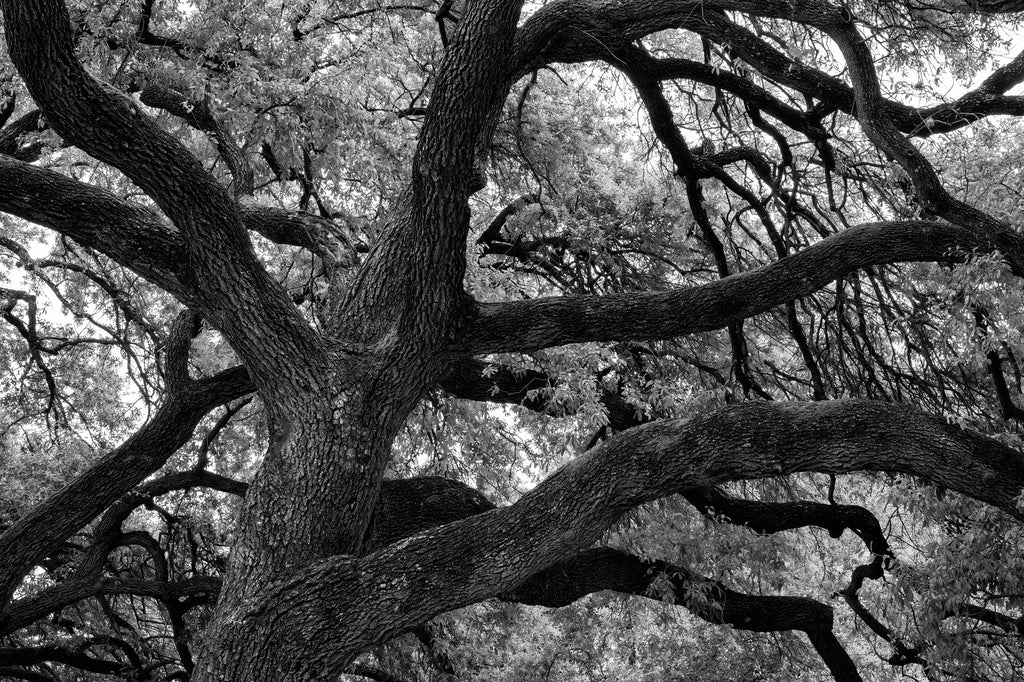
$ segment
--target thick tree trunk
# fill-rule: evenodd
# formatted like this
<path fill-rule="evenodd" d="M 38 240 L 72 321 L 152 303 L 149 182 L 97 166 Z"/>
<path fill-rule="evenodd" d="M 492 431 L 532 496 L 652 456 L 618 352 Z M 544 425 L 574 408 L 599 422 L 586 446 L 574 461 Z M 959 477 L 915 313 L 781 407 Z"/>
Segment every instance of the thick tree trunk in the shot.
<path fill-rule="evenodd" d="M 294 577 L 297 571 L 329 557 L 360 555 L 380 492 L 380 485 L 396 434 L 408 414 L 445 367 L 440 363 L 411 362 L 408 354 L 397 355 L 389 349 L 376 355 L 339 353 L 331 369 L 325 368 L 319 387 L 291 386 L 272 397 L 265 399 L 270 420 L 269 446 L 259 471 L 245 499 L 222 593 L 214 618 L 204 634 L 195 680 L 313 680 L 325 670 L 339 670 L 347 662 L 343 651 L 308 652 L 300 656 L 283 654 L 264 617 L 253 618 L 254 613 L 271 609 L 289 610 L 291 605 L 272 602 L 273 588 Z"/>
<path fill-rule="evenodd" d="M 260 390 L 271 419 L 270 447 L 246 501 L 221 599 L 213 622 L 207 630 L 197 666 L 196 680 L 319 680 L 325 671 L 338 672 L 366 647 L 401 632 L 378 612 L 361 613 L 366 623 L 344 622 L 333 625 L 344 632 L 324 648 L 309 645 L 335 617 L 300 599 L 281 599 L 280 589 L 300 566 L 316 571 L 316 561 L 329 559 L 332 572 L 342 567 L 341 585 L 352 591 L 352 607 L 382 586 L 361 584 L 355 558 L 361 550 L 397 430 L 426 391 L 447 375 L 456 356 L 451 350 L 474 311 L 463 285 L 474 157 L 481 135 L 498 111 L 510 85 L 506 64 L 519 7 L 517 2 L 480 2 L 468 8 L 446 53 L 413 164 L 411 183 L 397 199 L 379 238 L 347 292 L 331 292 L 336 304 L 328 325 L 331 349 L 309 383 L 270 376 Z M 282 617 L 291 622 L 296 613 L 301 624 L 284 639 L 269 627 Z M 287 383 L 278 395 L 276 380 Z"/>
<path fill-rule="evenodd" d="M 65 6 L 58 0 L 1 0 L 12 58 L 48 121 L 67 141 L 122 171 L 151 197 L 177 228 L 171 232 L 152 212 L 111 201 L 103 192 L 89 192 L 90 215 L 115 206 L 126 220 L 114 225 L 127 242 L 74 226 L 82 209 L 41 211 L 25 198 L 26 184 L 6 197 L 29 218 L 44 213 L 52 226 L 93 243 L 177 296 L 220 330 L 244 362 L 268 412 L 270 444 L 245 501 L 219 603 L 204 637 L 194 677 L 198 682 L 315 680 L 334 677 L 363 651 L 444 612 L 522 585 L 530 576 L 590 544 L 629 508 L 662 496 L 728 481 L 803 471 L 840 472 L 879 469 L 926 475 L 1013 513 L 1024 477 L 1018 453 L 916 413 L 869 404 L 740 406 L 688 421 L 652 425 L 608 440 L 508 508 L 484 513 L 362 555 L 395 436 L 412 409 L 457 361 L 489 352 L 521 352 L 568 343 L 676 336 L 721 327 L 816 290 L 845 272 L 874 263 L 947 257 L 951 249 L 1001 249 L 1020 272 L 1024 251 L 1018 234 L 947 197 L 934 174 L 919 170 L 919 153 L 891 127 L 863 46 L 842 11 L 817 3 L 716 3 L 721 8 L 749 10 L 824 26 L 850 58 L 858 114 L 871 138 L 904 166 L 933 210 L 954 222 L 879 223 L 844 232 L 773 265 L 701 287 L 656 293 L 532 300 L 475 306 L 463 287 L 474 159 L 489 135 L 512 78 L 537 60 L 612 54 L 609 45 L 703 17 L 693 3 L 662 5 L 638 2 L 555 3 L 536 13 L 515 38 L 520 3 L 496 0 L 468 3 L 439 68 L 408 185 L 347 292 L 333 291 L 325 332 L 311 327 L 255 256 L 243 211 L 177 140 L 149 120 L 134 102 L 99 85 L 78 65 Z M 31 172 L 36 184 L 68 188 L 43 172 Z"/>

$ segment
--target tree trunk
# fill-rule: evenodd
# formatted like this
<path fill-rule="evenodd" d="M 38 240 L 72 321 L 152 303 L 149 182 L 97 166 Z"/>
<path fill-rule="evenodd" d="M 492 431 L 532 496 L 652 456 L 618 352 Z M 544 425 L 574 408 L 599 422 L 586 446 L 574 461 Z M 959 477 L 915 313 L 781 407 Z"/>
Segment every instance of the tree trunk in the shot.
<path fill-rule="evenodd" d="M 272 396 L 264 396 L 270 423 L 269 445 L 262 464 L 247 494 L 215 618 L 205 632 L 195 680 L 314 680 L 326 670 L 339 670 L 349 662 L 343 650 L 291 656 L 282 653 L 280 640 L 266 628 L 271 619 L 250 617 L 266 608 L 288 610 L 289 604 L 271 604 L 274 589 L 294 576 L 295 571 L 330 557 L 359 556 L 363 547 L 395 436 L 411 410 L 447 367 L 441 362 L 424 363 L 412 353 L 396 352 L 402 345 L 383 344 L 375 353 L 336 352 L 316 386 L 295 385 L 290 381 Z"/>

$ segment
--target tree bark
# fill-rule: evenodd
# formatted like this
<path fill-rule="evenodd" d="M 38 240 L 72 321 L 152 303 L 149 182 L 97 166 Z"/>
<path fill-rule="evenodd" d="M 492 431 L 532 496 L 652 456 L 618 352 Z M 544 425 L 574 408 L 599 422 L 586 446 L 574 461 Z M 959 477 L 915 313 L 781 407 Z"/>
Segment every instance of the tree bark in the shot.
<path fill-rule="evenodd" d="M 948 258 L 951 250 L 1000 250 L 1016 273 L 1024 273 L 1024 243 L 1011 228 L 949 197 L 926 161 L 891 122 L 864 44 L 852 27 L 848 10 L 821 2 L 632 0 L 565 0 L 548 4 L 518 29 L 520 1 L 481 0 L 468 3 L 440 64 L 408 183 L 381 226 L 380 237 L 346 291 L 333 290 L 325 332 L 313 329 L 258 260 L 246 231 L 251 227 L 315 249 L 316 240 L 296 238 L 294 218 L 264 213 L 250 216 L 179 142 L 149 119 L 132 100 L 93 80 L 76 60 L 67 10 L 61 0 L 0 0 L 11 57 L 47 121 L 70 143 L 122 171 L 154 200 L 174 228 L 153 212 L 25 164 L 0 157 L 0 178 L 21 177 L 27 184 L 0 184 L 0 206 L 95 247 L 190 304 L 226 336 L 266 407 L 270 443 L 244 503 L 219 603 L 204 636 L 193 679 L 198 682 L 326 679 L 341 674 L 360 653 L 447 611 L 516 589 L 555 563 L 570 561 L 627 511 L 644 502 L 729 481 L 803 472 L 895 471 L 928 478 L 1022 518 L 1016 502 L 1024 482 L 1021 455 L 999 443 L 902 406 L 853 401 L 735 406 L 696 417 L 641 426 L 611 438 L 556 473 L 509 508 L 490 509 L 480 500 L 465 501 L 481 512 L 389 544 L 367 538 L 390 535 L 375 512 L 395 436 L 417 403 L 438 382 L 477 396 L 481 385 L 452 377 L 476 355 L 601 340 L 660 339 L 720 328 L 818 290 L 837 277 L 867 265 Z M 851 66 L 852 93 L 819 74 L 792 68 L 800 90 L 830 92 L 854 109 L 869 137 L 908 171 L 924 204 L 948 220 L 868 224 L 837 234 L 776 263 L 705 285 L 667 292 L 477 304 L 464 289 L 470 194 L 477 188 L 475 163 L 514 78 L 553 59 L 601 59 L 653 31 L 690 25 L 706 11 L 721 21 L 721 10 L 736 10 L 818 26 L 836 40 Z M 124 462 L 132 485 L 153 471 L 211 405 L 211 390 L 238 391 L 239 370 L 227 388 L 178 376 L 186 401 L 174 396 L 148 427 L 101 462 L 96 475 L 107 479 Z M 33 544 L 23 523 L 0 541 L 19 545 L 0 564 L 8 597 L 16 575 L 97 511 L 86 506 Z M 794 124 L 806 123 L 766 92 L 731 83 Z M 56 498 L 61 505 L 98 489 L 99 481 L 85 477 Z M 817 648 L 838 655 L 819 618 L 808 630 Z M 1020 77 L 1008 71 L 985 87 L 995 97 Z M 520 389 L 499 376 L 507 400 L 517 399 Z M 689 65 L 644 63 L 645 75 L 656 79 L 656 69 Z M 1001 97 L 982 112 L 1021 105 Z M 63 193 L 65 200 L 45 207 L 39 198 Z M 104 506 L 120 495 L 108 490 L 95 502 Z"/>
<path fill-rule="evenodd" d="M 745 404 L 727 407 L 694 419 L 654 422 L 613 437 L 559 471 L 513 505 L 434 528 L 361 558 L 340 555 L 307 567 L 266 590 L 234 626 L 251 634 L 234 642 L 242 648 L 231 674 L 287 680 L 314 679 L 337 673 L 365 649 L 399 635 L 437 615 L 514 589 L 552 564 L 573 558 L 579 548 L 592 544 L 611 523 L 638 504 L 671 494 L 736 480 L 775 476 L 802 471 L 837 473 L 868 470 L 909 473 L 983 500 L 1021 519 L 1015 500 L 1024 485 L 1024 463 L 1018 453 L 1005 445 L 904 406 L 862 401 L 834 401 L 814 403 Z"/>

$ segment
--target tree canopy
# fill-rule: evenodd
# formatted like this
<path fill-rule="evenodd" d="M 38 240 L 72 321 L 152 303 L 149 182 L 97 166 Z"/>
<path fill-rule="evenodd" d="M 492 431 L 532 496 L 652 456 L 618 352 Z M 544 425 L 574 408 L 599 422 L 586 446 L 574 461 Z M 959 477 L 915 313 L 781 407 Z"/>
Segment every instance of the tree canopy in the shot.
<path fill-rule="evenodd" d="M 0 0 L 6 49 L 0 72 L 0 679 L 32 680 L 650 680 L 1024 680 L 1024 401 L 1019 357 L 1024 341 L 1024 192 L 1022 3 L 999 0 L 852 1 L 476 0 L 337 2 L 333 0 Z"/>

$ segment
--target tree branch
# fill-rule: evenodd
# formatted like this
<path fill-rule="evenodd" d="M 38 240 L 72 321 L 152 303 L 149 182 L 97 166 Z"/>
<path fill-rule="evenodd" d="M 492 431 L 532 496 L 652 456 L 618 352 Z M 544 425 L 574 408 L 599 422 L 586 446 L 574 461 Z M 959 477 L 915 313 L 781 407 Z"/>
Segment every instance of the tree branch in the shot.
<path fill-rule="evenodd" d="M 64 139 L 123 172 L 152 198 L 183 234 L 190 294 L 201 311 L 228 339 L 257 380 L 269 386 L 295 371 L 295 358 L 319 358 L 320 342 L 283 290 L 260 265 L 231 198 L 179 141 L 156 125 L 133 101 L 94 80 L 75 58 L 70 18 L 62 0 L 1 0 L 8 48 L 12 61 L 47 120 Z M 286 369 L 279 360 L 284 356 L 292 359 Z"/>
<path fill-rule="evenodd" d="M 821 109 L 828 107 L 854 115 L 854 90 L 840 79 L 793 60 L 726 18 L 722 11 L 736 10 L 758 16 L 787 19 L 819 26 L 841 20 L 841 14 L 834 6 L 817 3 L 753 2 L 736 1 L 656 0 L 640 3 L 629 0 L 564 0 L 547 4 L 528 19 L 516 34 L 514 64 L 517 78 L 553 62 L 575 63 L 598 60 L 616 64 L 615 54 L 648 35 L 665 29 L 686 29 L 723 45 L 771 80 L 821 101 Z M 915 107 L 890 100 L 882 102 L 889 120 L 901 131 L 921 137 L 953 131 L 990 115 L 1019 115 L 1024 112 L 1024 97 L 1003 94 L 1024 77 L 1020 57 L 994 72 L 982 85 L 951 102 Z M 811 129 L 811 118 L 776 99 L 741 76 L 682 59 L 650 60 L 651 74 L 658 79 L 683 78 L 723 88 L 756 105 L 795 130 Z"/>
<path fill-rule="evenodd" d="M 58 544 L 80 529 L 115 501 L 160 467 L 177 449 L 191 438 L 195 426 L 212 408 L 253 391 L 252 385 L 244 368 L 234 368 L 182 388 L 181 392 L 168 394 L 164 403 L 147 423 L 121 445 L 108 453 L 72 482 L 33 509 L 0 535 L 0 604 L 6 604 L 27 570 L 40 561 Z"/>
<path fill-rule="evenodd" d="M 763 632 L 799 630 L 807 634 L 836 680 L 852 681 L 861 679 L 853 662 L 832 633 L 833 609 L 827 605 L 804 597 L 751 595 L 736 591 L 685 568 L 658 560 L 646 560 L 609 547 L 600 547 L 583 551 L 574 557 L 549 567 L 502 597 L 511 601 L 554 607 L 565 606 L 588 594 L 603 590 L 612 590 L 663 601 L 667 598 L 685 607 L 701 619 L 714 624 L 726 624 L 740 630 Z"/>
<path fill-rule="evenodd" d="M 24 161 L 34 161 L 43 146 L 35 141 L 23 144 L 22 136 L 39 130 L 43 122 L 39 110 L 34 110 L 27 113 L 8 125 L 0 129 L 0 154 L 5 154 Z"/>
<path fill-rule="evenodd" d="M 1002 444 L 902 405 L 859 401 L 747 404 L 726 407 L 692 419 L 658 422 L 617 435 L 560 470 L 513 505 L 430 530 L 360 559 L 338 556 L 313 565 L 263 595 L 262 603 L 245 616 L 254 631 L 263 632 L 296 668 L 281 673 L 329 674 L 342 669 L 360 652 L 442 613 L 516 588 L 534 574 L 575 555 L 578 548 L 589 545 L 622 514 L 641 503 L 697 487 L 804 471 L 839 473 L 858 471 L 893 471 L 919 476 L 984 501 L 1022 519 L 1016 501 L 1024 484 L 1024 461 L 1019 453 Z M 315 663 L 298 654 L 312 646 L 321 654 Z M 343 630 L 332 626 L 341 617 L 352 626 Z M 466 557 L 464 561 L 450 562 L 450 556 Z"/>
<path fill-rule="evenodd" d="M 467 4 L 437 70 L 436 82 L 413 159 L 411 182 L 396 204 L 350 290 L 351 294 L 341 308 L 348 320 L 360 320 L 361 335 L 368 339 L 383 336 L 396 328 L 415 335 L 428 331 L 431 339 L 448 333 L 463 321 L 467 303 L 463 288 L 466 241 L 470 227 L 469 196 L 480 187 L 479 153 L 488 147 L 502 104 L 512 84 L 508 61 L 522 2 L 518 0 L 490 0 Z M 391 281 L 390 287 L 380 287 L 382 281 Z"/>
<path fill-rule="evenodd" d="M 171 293 L 187 304 L 198 305 L 189 287 L 185 286 L 185 244 L 181 233 L 169 225 L 154 211 L 121 199 L 106 191 L 74 180 L 56 172 L 0 154 L 0 210 L 54 230 L 100 252 Z M 238 208 L 247 229 L 257 232 L 275 243 L 303 247 L 321 255 L 338 254 L 335 258 L 345 263 L 352 260 L 345 252 L 354 250 L 334 223 L 309 214 L 246 202 Z"/>
<path fill-rule="evenodd" d="M 48 662 L 61 663 L 84 671 L 106 675 L 122 676 L 132 673 L 131 667 L 121 663 L 97 658 L 89 655 L 83 651 L 90 645 L 86 643 L 75 650 L 56 646 L 20 647 L 0 647 L 0 666 L 16 665 L 23 666 L 30 666 Z"/>
<path fill-rule="evenodd" d="M 548 396 L 543 390 L 554 385 L 551 377 L 539 370 L 520 370 L 466 358 L 454 363 L 450 372 L 439 384 L 442 389 L 454 397 L 466 400 L 520 405 L 528 409 L 556 416 L 564 414 L 554 409 Z M 650 420 L 637 413 L 637 409 L 617 393 L 602 388 L 600 400 L 608 414 L 609 425 L 616 431 L 623 431 Z"/>
<path fill-rule="evenodd" d="M 880 90 L 880 85 L 868 45 L 856 29 L 853 18 L 847 11 L 840 19 L 815 23 L 835 41 L 845 57 L 854 88 L 857 120 L 872 143 L 887 155 L 896 160 L 912 181 L 919 202 L 924 209 L 966 229 L 992 234 L 1008 231 L 1008 226 L 986 213 L 952 196 L 945 190 L 937 173 L 924 155 L 894 127 L 888 118 Z M 1007 253 L 1015 264 L 1014 255 Z"/>
<path fill-rule="evenodd" d="M 54 230 L 104 254 L 181 299 L 189 296 L 181 281 L 184 252 L 180 233 L 167 226 L 154 211 L 117 198 L 109 192 L 71 179 L 58 173 L 0 154 L 0 210 Z"/>
<path fill-rule="evenodd" d="M 253 170 L 244 151 L 231 138 L 230 134 L 216 118 L 206 101 L 191 100 L 183 94 L 169 87 L 157 84 L 150 84 L 140 92 L 140 101 L 148 106 L 164 110 L 182 119 L 194 128 L 208 134 L 230 170 L 234 181 L 234 193 L 236 198 L 254 193 Z"/>
<path fill-rule="evenodd" d="M 765 266 L 702 285 L 665 292 L 647 292 L 599 296 L 555 297 L 503 303 L 480 304 L 478 317 L 471 323 L 462 342 L 465 350 L 473 354 L 497 352 L 525 352 L 568 343 L 634 339 L 662 339 L 717 329 L 812 293 L 832 281 L 862 267 L 910 261 L 936 261 L 956 258 L 956 253 L 1002 251 L 1016 272 L 1024 272 L 1024 240 L 1008 229 L 988 230 L 983 224 L 967 229 L 940 222 L 910 221 L 865 224 L 827 237 L 802 251 Z"/>

